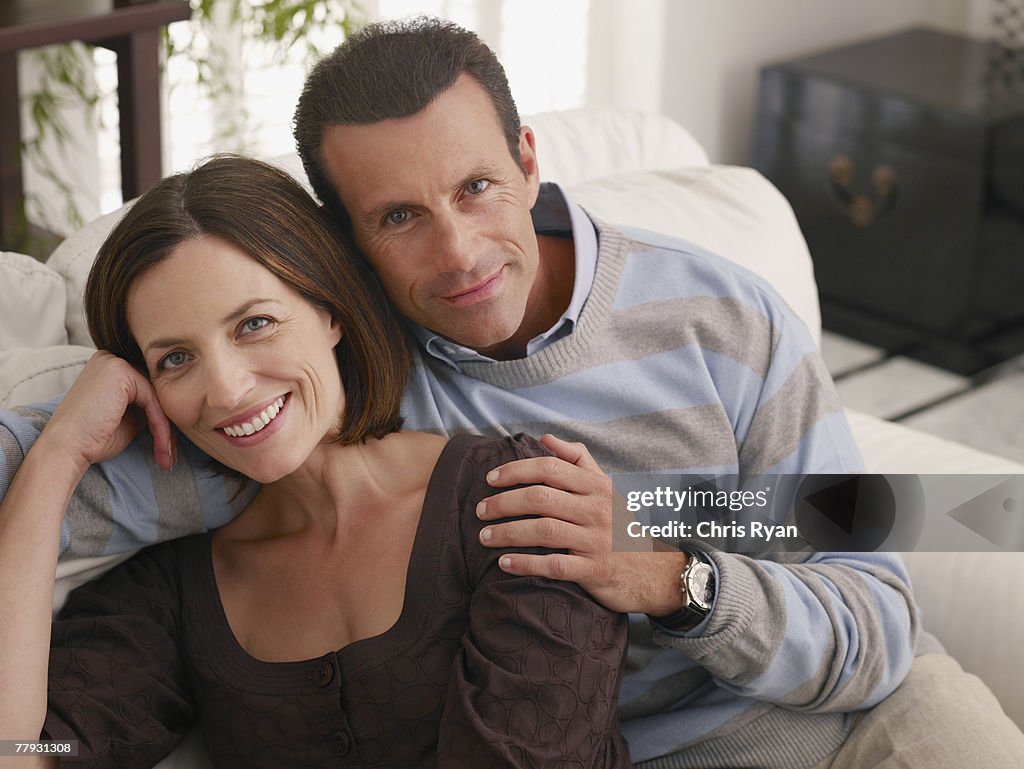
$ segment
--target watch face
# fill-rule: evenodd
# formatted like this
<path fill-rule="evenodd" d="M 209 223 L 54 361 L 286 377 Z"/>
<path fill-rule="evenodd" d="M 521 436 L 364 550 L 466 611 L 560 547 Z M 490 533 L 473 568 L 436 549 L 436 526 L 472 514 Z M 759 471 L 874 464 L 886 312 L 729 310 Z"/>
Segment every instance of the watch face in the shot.
<path fill-rule="evenodd" d="M 709 610 L 713 602 L 714 596 L 714 573 L 711 565 L 701 562 L 693 564 L 687 574 L 687 590 L 694 603 L 701 608 Z"/>

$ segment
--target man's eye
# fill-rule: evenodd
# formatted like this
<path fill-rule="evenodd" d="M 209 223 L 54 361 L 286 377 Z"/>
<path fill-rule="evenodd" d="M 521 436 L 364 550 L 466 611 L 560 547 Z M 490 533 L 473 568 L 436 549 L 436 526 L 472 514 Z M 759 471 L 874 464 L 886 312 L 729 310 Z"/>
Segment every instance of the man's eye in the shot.
<path fill-rule="evenodd" d="M 408 221 L 410 215 L 408 211 L 404 209 L 398 209 L 387 214 L 386 219 L 387 223 L 397 225 L 402 224 Z"/>
<path fill-rule="evenodd" d="M 243 321 L 242 328 L 243 333 L 250 333 L 258 331 L 270 324 L 271 320 L 266 317 L 255 317 Z"/>
<path fill-rule="evenodd" d="M 466 186 L 466 191 L 473 195 L 479 194 L 485 191 L 489 187 L 490 181 L 483 179 L 470 181 Z"/>
<path fill-rule="evenodd" d="M 159 362 L 157 368 L 162 371 L 172 370 L 185 364 L 188 360 L 188 356 L 185 352 L 175 351 L 163 357 Z"/>

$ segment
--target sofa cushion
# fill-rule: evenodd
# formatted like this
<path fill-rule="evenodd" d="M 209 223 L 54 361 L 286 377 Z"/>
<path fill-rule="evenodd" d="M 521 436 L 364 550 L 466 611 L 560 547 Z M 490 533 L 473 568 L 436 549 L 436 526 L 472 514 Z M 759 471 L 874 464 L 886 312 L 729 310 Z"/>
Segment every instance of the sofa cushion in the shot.
<path fill-rule="evenodd" d="M 664 168 L 676 168 L 708 165 L 707 153 L 685 128 L 664 115 L 622 110 L 586 108 L 549 112 L 522 116 L 522 123 L 532 128 L 535 134 L 538 163 L 542 180 L 571 185 L 623 172 Z"/>
<path fill-rule="evenodd" d="M 68 390 L 94 351 L 91 347 L 64 344 L 37 348 L 18 348 L 0 351 L 0 409 L 32 403 L 45 402 Z"/>
<path fill-rule="evenodd" d="M 66 314 L 65 321 L 69 342 L 74 345 L 92 346 L 84 315 L 82 302 L 86 280 L 99 247 L 109 232 L 134 201 L 130 201 L 118 209 L 95 219 L 66 238 L 53 252 L 47 261 L 47 266 L 64 279 L 67 285 Z"/>
<path fill-rule="evenodd" d="M 924 627 L 938 638 L 948 653 L 955 657 L 966 671 L 982 678 L 996 696 L 1007 715 L 1024 729 L 1024 687 L 1020 686 L 1020 645 L 1024 640 L 1024 591 L 1020 590 L 1021 554 L 1017 552 L 914 552 L 904 554 Z M 956 599 L 957 586 L 976 586 L 971 598 Z"/>
<path fill-rule="evenodd" d="M 23 347 L 39 347 L 67 343 L 67 333 L 65 329 L 65 285 L 62 277 L 46 265 L 29 256 L 13 252 L 0 252 L 0 306 L 4 320 L 0 325 L 0 351 Z"/>

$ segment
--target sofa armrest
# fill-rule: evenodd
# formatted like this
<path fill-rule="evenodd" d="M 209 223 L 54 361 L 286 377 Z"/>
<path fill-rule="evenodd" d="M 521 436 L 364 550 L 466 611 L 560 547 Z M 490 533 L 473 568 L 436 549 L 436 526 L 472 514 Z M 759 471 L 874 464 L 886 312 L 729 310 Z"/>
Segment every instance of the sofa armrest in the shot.
<path fill-rule="evenodd" d="M 902 554 L 909 572 L 925 629 L 934 634 L 967 671 L 979 676 L 996 695 L 1007 714 L 1024 730 L 1024 690 L 1019 686 L 1024 672 L 1019 650 L 1024 647 L 1024 552 L 914 552 Z M 924 474 L 1024 474 L 1024 465 L 857 412 L 846 412 L 869 472 Z"/>

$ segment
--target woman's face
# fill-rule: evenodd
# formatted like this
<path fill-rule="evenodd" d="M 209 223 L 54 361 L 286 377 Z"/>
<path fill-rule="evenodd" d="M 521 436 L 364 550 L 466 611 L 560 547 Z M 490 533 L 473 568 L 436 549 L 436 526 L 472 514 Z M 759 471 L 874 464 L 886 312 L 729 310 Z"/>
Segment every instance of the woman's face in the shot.
<path fill-rule="evenodd" d="M 334 348 L 341 339 L 341 329 L 328 313 L 315 307 L 238 247 L 213 236 L 202 236 L 179 245 L 170 256 L 142 274 L 130 288 L 127 313 L 129 327 L 142 352 L 163 410 L 185 436 L 219 462 L 265 484 L 279 479 L 299 468 L 320 442 L 334 434 L 345 403 Z"/>

